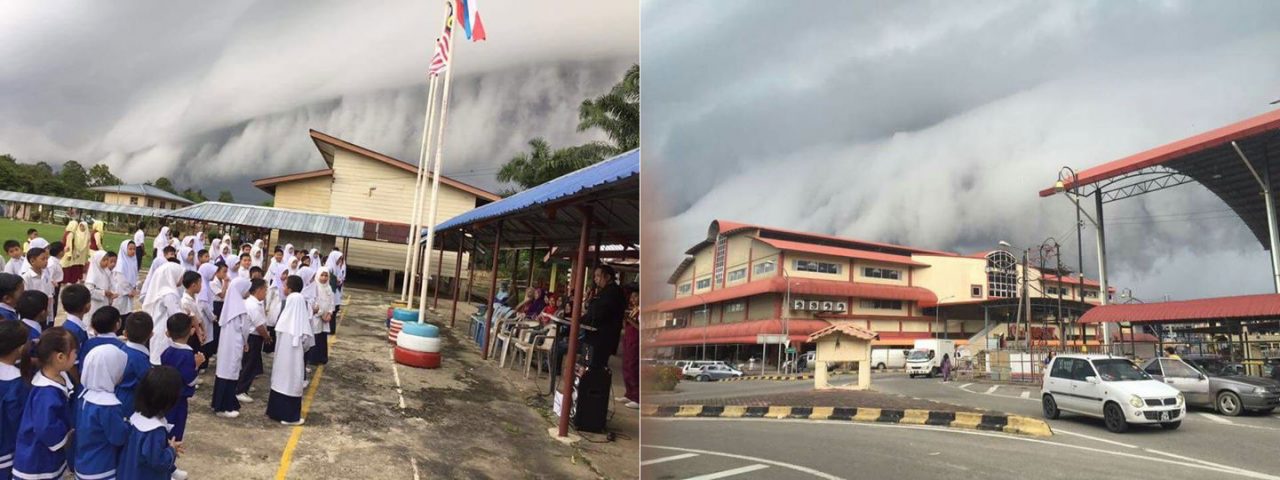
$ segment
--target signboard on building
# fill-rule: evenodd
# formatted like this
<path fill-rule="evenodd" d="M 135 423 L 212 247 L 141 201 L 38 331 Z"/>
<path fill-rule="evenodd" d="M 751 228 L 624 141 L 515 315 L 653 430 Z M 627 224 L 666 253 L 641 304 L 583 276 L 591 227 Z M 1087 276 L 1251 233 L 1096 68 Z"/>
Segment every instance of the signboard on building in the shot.
<path fill-rule="evenodd" d="M 787 342 L 787 336 L 783 334 L 757 334 L 757 344 L 782 344 Z"/>

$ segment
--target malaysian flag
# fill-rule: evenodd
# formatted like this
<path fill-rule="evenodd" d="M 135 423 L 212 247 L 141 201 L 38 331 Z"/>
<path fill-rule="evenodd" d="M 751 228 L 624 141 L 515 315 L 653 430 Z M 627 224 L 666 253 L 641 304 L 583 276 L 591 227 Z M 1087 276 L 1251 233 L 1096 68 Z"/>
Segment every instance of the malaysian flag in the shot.
<path fill-rule="evenodd" d="M 431 61 L 429 73 L 432 77 L 437 76 L 444 72 L 448 67 L 450 52 L 449 36 L 447 34 L 437 39 L 435 53 Z"/>

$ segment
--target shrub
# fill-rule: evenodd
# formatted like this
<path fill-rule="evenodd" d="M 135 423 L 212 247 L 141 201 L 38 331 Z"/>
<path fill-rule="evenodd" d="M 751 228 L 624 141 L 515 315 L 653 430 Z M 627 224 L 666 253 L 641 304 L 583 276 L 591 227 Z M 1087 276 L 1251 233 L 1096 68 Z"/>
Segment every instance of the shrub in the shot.
<path fill-rule="evenodd" d="M 651 391 L 672 391 L 682 378 L 682 372 L 680 368 L 672 366 L 647 366 L 642 369 L 642 381 L 645 389 Z"/>

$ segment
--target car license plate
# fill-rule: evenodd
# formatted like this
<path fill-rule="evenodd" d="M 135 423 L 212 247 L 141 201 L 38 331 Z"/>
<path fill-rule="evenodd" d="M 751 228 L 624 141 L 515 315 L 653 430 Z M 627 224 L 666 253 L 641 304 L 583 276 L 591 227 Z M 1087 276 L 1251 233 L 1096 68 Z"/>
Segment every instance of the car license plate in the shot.
<path fill-rule="evenodd" d="M 1164 422 L 1170 420 L 1170 416 L 1168 411 L 1163 411 L 1165 412 L 1161 412 L 1160 419 L 1160 421 Z"/>

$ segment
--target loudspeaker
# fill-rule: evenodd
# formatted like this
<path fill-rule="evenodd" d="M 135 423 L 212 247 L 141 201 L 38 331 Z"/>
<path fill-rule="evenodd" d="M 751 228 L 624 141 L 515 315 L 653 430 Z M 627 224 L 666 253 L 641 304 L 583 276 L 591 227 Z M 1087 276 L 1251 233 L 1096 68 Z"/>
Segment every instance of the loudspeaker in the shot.
<path fill-rule="evenodd" d="M 598 368 L 596 369 L 588 369 L 577 379 L 576 392 L 576 407 L 572 413 L 572 418 L 575 428 L 581 431 L 601 433 L 605 431 L 607 421 L 611 380 L 611 371 L 607 368 Z"/>

